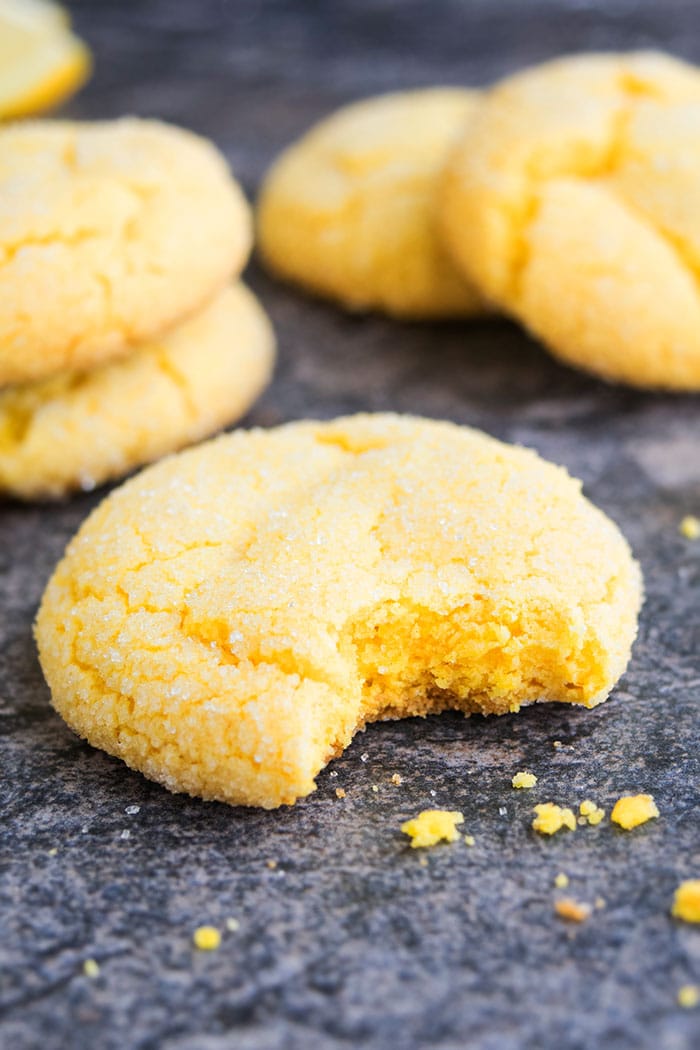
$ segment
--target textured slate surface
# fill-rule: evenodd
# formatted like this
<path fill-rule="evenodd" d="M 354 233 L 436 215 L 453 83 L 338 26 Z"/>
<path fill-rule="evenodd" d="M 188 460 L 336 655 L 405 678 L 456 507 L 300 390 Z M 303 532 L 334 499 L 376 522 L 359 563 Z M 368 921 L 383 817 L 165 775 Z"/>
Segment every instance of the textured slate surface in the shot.
<path fill-rule="evenodd" d="M 700 548 L 676 533 L 681 515 L 700 511 L 699 398 L 654 396 L 611 388 L 561 367 L 508 323 L 404 327 L 375 318 L 350 318 L 276 284 L 252 267 L 249 280 L 266 301 L 279 331 L 282 358 L 275 383 L 249 419 L 266 425 L 301 416 L 387 408 L 455 419 L 536 448 L 584 479 L 587 493 L 622 525 L 644 567 L 648 595 L 632 666 L 610 702 L 593 713 L 545 707 L 495 721 L 448 716 L 371 727 L 320 779 L 317 793 L 292 809 L 264 814 L 174 797 L 74 738 L 50 710 L 29 628 L 43 586 L 67 539 L 102 494 L 54 507 L 0 506 L 0 725 L 2 732 L 0 930 L 0 1038 L 12 1050 L 67 1047 L 268 1050 L 354 1047 L 513 1050 L 523 1047 L 689 1050 L 700 1045 L 700 1011 L 681 1011 L 674 1002 L 679 985 L 700 979 L 700 930 L 674 924 L 667 911 L 678 880 L 700 873 L 698 706 L 700 691 Z M 97 76 L 69 112 L 84 118 L 139 112 L 178 121 L 213 136 L 225 150 L 251 193 L 273 153 L 320 114 L 352 97 L 409 84 L 480 83 L 505 70 L 567 49 L 661 45 L 700 60 L 700 12 L 693 0 L 478 2 L 236 3 L 84 3 L 73 5 L 79 26 L 97 51 Z M 545 842 L 529 831 L 530 806 L 548 798 L 574 803 L 589 794 L 607 806 L 624 790 L 653 791 L 663 818 L 627 836 L 606 825 Z M 462 809 L 476 845 L 439 848 L 423 865 L 396 830 L 403 819 L 433 804 Z M 552 915 L 554 874 L 567 871 L 575 898 L 608 902 L 582 927 L 569 928 Z M 195 953 L 189 938 L 196 924 L 240 920 L 216 954 Z M 509 786 L 511 773 L 525 766 L 540 775 L 536 791 L 515 793 Z M 102 974 L 92 981 L 80 972 L 86 957 L 98 959 Z"/>

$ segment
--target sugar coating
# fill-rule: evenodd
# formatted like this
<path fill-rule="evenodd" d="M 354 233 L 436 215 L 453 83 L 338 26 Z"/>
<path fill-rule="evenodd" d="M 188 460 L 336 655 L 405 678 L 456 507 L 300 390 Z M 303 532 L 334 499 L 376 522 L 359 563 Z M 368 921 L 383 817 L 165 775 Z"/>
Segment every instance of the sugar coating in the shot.
<path fill-rule="evenodd" d="M 630 830 L 645 823 L 651 819 L 659 817 L 659 811 L 652 796 L 648 794 L 640 794 L 633 796 L 624 796 L 617 800 L 611 814 L 611 821 L 626 830 Z"/>
<path fill-rule="evenodd" d="M 505 714 L 535 701 L 565 701 L 591 707 L 605 699 L 628 662 L 640 601 L 640 573 L 618 528 L 581 495 L 580 483 L 533 453 L 452 424 L 381 414 L 236 432 L 151 467 L 107 497 L 82 526 L 47 587 L 35 626 L 41 661 L 57 710 L 79 734 L 172 789 L 235 803 L 275 807 L 312 792 L 316 774 L 367 722 L 446 710 Z"/>
<path fill-rule="evenodd" d="M 484 311 L 482 302 L 451 261 L 437 234 L 437 187 L 446 156 L 476 107 L 478 94 L 459 89 L 429 89 L 382 96 L 344 107 L 315 127 L 286 150 L 271 168 L 262 190 L 258 216 L 259 247 L 267 264 L 280 275 L 356 310 L 378 309 L 403 318 L 467 316 Z"/>
<path fill-rule="evenodd" d="M 242 268 L 250 248 L 251 234 L 248 206 L 223 157 L 210 143 L 187 131 L 150 120 L 129 119 L 82 124 L 60 121 L 38 121 L 0 127 L 0 385 L 42 378 L 62 370 L 86 368 L 129 351 L 203 305 Z"/>
<path fill-rule="evenodd" d="M 575 56 L 551 62 L 507 79 L 484 98 L 447 166 L 442 199 L 443 232 L 456 260 L 484 295 L 522 321 L 565 361 L 610 379 L 640 386 L 691 390 L 700 388 L 700 70 L 658 52 Z"/>
<path fill-rule="evenodd" d="M 221 291 L 210 304 L 156 341 L 135 351 L 127 357 L 98 366 L 87 372 L 63 373 L 51 378 L 0 390 L 0 490 L 25 499 L 63 496 L 72 489 L 92 487 L 203 438 L 240 417 L 267 383 L 274 359 L 274 336 L 264 311 L 250 291 L 240 284 Z"/>
<path fill-rule="evenodd" d="M 411 848 L 424 848 L 431 847 L 442 841 L 449 842 L 456 842 L 461 837 L 456 828 L 464 823 L 464 818 L 462 813 L 458 811 L 434 810 L 424 810 L 416 817 L 401 824 L 401 831 L 411 838 Z"/>

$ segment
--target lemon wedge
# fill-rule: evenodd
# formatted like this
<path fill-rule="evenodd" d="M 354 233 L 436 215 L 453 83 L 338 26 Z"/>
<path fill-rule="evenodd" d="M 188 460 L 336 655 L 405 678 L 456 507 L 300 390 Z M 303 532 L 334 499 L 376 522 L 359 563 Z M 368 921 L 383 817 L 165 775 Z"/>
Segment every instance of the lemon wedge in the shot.
<path fill-rule="evenodd" d="M 11 119 L 37 113 L 56 106 L 81 86 L 88 76 L 91 66 L 91 58 L 87 47 L 71 32 L 69 17 L 63 8 L 46 0 L 0 0 L 0 119 Z"/>

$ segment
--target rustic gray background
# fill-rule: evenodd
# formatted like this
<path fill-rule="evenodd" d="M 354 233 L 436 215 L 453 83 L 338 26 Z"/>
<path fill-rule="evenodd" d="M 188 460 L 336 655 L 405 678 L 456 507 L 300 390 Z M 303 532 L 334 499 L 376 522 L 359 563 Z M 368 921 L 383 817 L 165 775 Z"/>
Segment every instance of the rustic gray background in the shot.
<path fill-rule="evenodd" d="M 529 444 L 583 478 L 587 493 L 621 524 L 643 565 L 648 595 L 631 668 L 609 703 L 592 713 L 550 706 L 494 721 L 446 716 L 371 727 L 320 779 L 317 793 L 292 809 L 266 814 L 174 797 L 74 738 L 49 708 L 29 629 L 44 583 L 70 535 L 103 493 L 44 508 L 0 505 L 0 728 L 2 732 L 0 932 L 2 1043 L 11 1050 L 97 1047 L 181 1050 L 358 1048 L 690 1050 L 700 1046 L 700 1011 L 681 1011 L 675 1002 L 679 985 L 700 979 L 700 929 L 674 924 L 667 911 L 677 881 L 700 873 L 698 722 L 700 546 L 677 535 L 681 515 L 700 511 L 699 398 L 650 395 L 609 387 L 560 366 L 514 327 L 502 322 L 408 327 L 376 318 L 351 318 L 273 282 L 252 266 L 248 278 L 269 307 L 281 340 L 277 378 L 248 421 L 265 424 L 372 408 L 408 411 L 474 424 L 500 437 Z M 273 154 L 317 117 L 348 99 L 409 85 L 481 83 L 514 67 L 567 50 L 658 45 L 700 61 L 700 9 L 694 0 L 577 0 L 311 3 L 160 0 L 152 3 L 74 3 L 75 20 L 96 51 L 96 77 L 67 112 L 83 118 L 150 113 L 190 126 L 220 143 L 251 196 Z M 606 805 L 627 790 L 654 792 L 662 817 L 629 836 L 606 825 L 546 841 L 529 831 L 532 803 L 547 798 L 570 803 L 589 795 Z M 403 819 L 434 804 L 462 809 L 477 845 L 437 848 L 422 867 L 397 830 Z M 584 926 L 569 928 L 552 915 L 554 874 L 568 871 L 574 897 L 608 902 Z M 194 926 L 240 920 L 216 954 L 196 954 L 189 939 Z M 525 766 L 540 775 L 537 791 L 516 793 L 508 785 L 513 772 Z M 101 976 L 89 981 L 80 969 L 88 956 L 100 961 Z"/>

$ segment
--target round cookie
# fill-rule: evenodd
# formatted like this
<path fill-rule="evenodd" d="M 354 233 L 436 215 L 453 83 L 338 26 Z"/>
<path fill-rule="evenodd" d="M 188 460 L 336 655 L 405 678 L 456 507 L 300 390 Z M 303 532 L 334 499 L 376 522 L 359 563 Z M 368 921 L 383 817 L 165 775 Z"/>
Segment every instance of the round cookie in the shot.
<path fill-rule="evenodd" d="M 0 390 L 0 490 L 25 499 L 62 496 L 71 489 L 88 489 L 209 435 L 243 415 L 268 381 L 274 358 L 274 335 L 263 309 L 249 290 L 239 283 L 220 292 L 210 304 L 152 344 L 146 345 L 126 358 L 104 364 L 88 372 L 64 373 L 46 380 Z"/>
<path fill-rule="evenodd" d="M 388 95 L 347 106 L 320 123 L 283 153 L 271 168 L 262 189 L 258 214 L 259 249 L 269 267 L 284 277 L 355 310 L 377 309 L 405 319 L 469 316 L 485 311 L 484 304 L 454 266 L 437 235 L 437 191 L 441 169 L 451 147 L 477 106 L 477 93 L 454 89 L 429 89 Z"/>
<path fill-rule="evenodd" d="M 558 60 L 505 80 L 484 98 L 447 167 L 442 203 L 443 231 L 457 261 L 485 296 L 520 320 L 564 360 L 606 378 L 640 386 L 685 390 L 700 389 L 700 70 L 662 54 L 640 52 L 631 54 L 586 55 Z"/>
<path fill-rule="evenodd" d="M 84 125 L 59 121 L 40 121 L 0 127 L 0 385 L 42 378 L 63 370 L 86 368 L 127 352 L 199 308 L 243 268 L 251 243 L 249 209 L 223 158 L 211 144 L 189 132 L 154 121 L 130 119 Z"/>
<path fill-rule="evenodd" d="M 316 774 L 366 722 L 451 709 L 503 714 L 535 701 L 567 701 L 590 707 L 604 700 L 628 661 L 640 600 L 640 573 L 618 528 L 582 496 L 579 483 L 535 454 L 452 424 L 388 415 L 365 415 L 325 423 L 299 422 L 268 431 L 237 431 L 151 467 L 110 495 L 83 525 L 49 583 L 35 625 L 40 657 L 56 709 L 79 734 L 172 790 L 271 809 L 312 792 Z"/>

